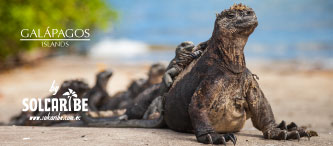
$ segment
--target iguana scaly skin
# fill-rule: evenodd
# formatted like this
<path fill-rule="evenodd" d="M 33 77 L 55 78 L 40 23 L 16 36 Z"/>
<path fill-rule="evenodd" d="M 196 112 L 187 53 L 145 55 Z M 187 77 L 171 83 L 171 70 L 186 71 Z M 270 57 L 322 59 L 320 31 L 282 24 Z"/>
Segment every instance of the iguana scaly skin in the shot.
<path fill-rule="evenodd" d="M 162 102 L 161 104 L 163 94 L 168 91 L 169 87 L 173 83 L 173 79 L 189 64 L 196 58 L 201 55 L 202 51 L 198 49 L 202 46 L 196 47 L 194 46 L 193 42 L 185 41 L 178 45 L 175 52 L 175 57 L 170 62 L 163 76 L 162 83 L 154 85 L 148 88 L 141 93 L 134 99 L 132 104 L 128 104 L 125 115 L 127 115 L 129 119 L 152 119 L 157 118 L 161 115 Z M 197 48 L 197 50 L 193 49 Z"/>
<path fill-rule="evenodd" d="M 248 38 L 258 25 L 257 17 L 252 9 L 242 4 L 237 4 L 217 15 L 212 35 L 207 43 L 207 47 L 201 56 L 186 67 L 184 71 L 179 74 L 168 92 L 164 96 L 164 110 L 160 118 L 153 120 L 104 121 L 89 123 L 90 126 L 119 127 L 156 127 L 161 126 L 161 122 L 165 122 L 167 127 L 176 131 L 183 132 L 194 132 L 198 142 L 202 143 L 223 144 L 231 140 L 235 144 L 237 139 L 232 133 L 240 131 L 247 119 L 251 118 L 254 127 L 263 132 L 264 138 L 269 139 L 281 140 L 288 139 L 299 139 L 304 136 L 310 137 L 318 134 L 313 131 L 305 131 L 305 129 L 300 128 L 294 123 L 287 125 L 283 121 L 279 124 L 276 123 L 271 107 L 252 74 L 246 67 L 245 59 L 243 51 Z"/>
<path fill-rule="evenodd" d="M 104 104 L 100 110 L 110 110 L 121 109 L 125 109 L 129 107 L 133 104 L 135 98 L 141 93 L 148 88 L 149 88 L 154 85 L 160 83 L 162 79 L 162 77 L 165 71 L 165 67 L 164 65 L 160 63 L 156 63 L 151 66 L 148 73 L 148 79 L 139 79 L 132 82 L 126 91 L 119 92 L 115 94 L 115 95 L 104 102 Z"/>
<path fill-rule="evenodd" d="M 168 90 L 172 84 L 175 77 L 187 67 L 192 61 L 200 56 L 202 52 L 202 50 L 194 50 L 195 46 L 192 41 L 185 41 L 178 45 L 175 52 L 175 56 L 170 62 L 163 77 L 160 91 L 161 93 L 162 94 L 168 91 Z"/>

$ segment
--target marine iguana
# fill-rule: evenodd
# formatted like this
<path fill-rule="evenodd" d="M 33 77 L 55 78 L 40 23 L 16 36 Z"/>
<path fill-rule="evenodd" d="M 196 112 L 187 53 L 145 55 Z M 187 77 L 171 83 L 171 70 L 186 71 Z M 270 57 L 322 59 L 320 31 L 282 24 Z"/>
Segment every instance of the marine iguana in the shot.
<path fill-rule="evenodd" d="M 113 74 L 111 70 L 106 70 L 99 72 L 96 76 L 96 82 L 93 88 L 86 93 L 83 98 L 88 98 L 88 103 L 89 111 L 98 111 L 98 110 L 104 103 L 109 97 L 109 95 L 107 91 L 106 90 L 107 84 L 109 80 L 112 75 Z"/>
<path fill-rule="evenodd" d="M 168 91 L 170 87 L 173 83 L 174 78 L 179 75 L 179 73 L 183 71 L 193 60 L 199 57 L 207 46 L 208 41 L 200 43 L 200 44 L 196 46 L 195 47 L 193 42 L 189 41 L 184 41 L 176 47 L 175 53 L 175 57 L 171 60 L 164 74 L 160 87 L 159 91 L 160 95 L 151 102 L 148 108 L 142 108 L 146 110 L 142 118 L 143 119 L 154 119 L 159 118 L 161 113 L 162 113 L 162 102 L 164 93 Z M 135 112 L 134 108 L 132 108 L 128 110 Z M 143 106 L 139 104 L 138 104 L 141 108 Z"/>
<path fill-rule="evenodd" d="M 183 42 L 176 47 L 175 56 L 170 62 L 163 77 L 160 91 L 161 93 L 162 94 L 168 91 L 168 90 L 172 84 L 174 79 L 178 74 L 184 70 L 186 66 L 192 62 L 193 60 L 197 58 L 201 55 L 202 51 L 201 49 L 196 49 L 200 47 L 196 47 L 195 51 L 194 49 L 195 47 L 193 43 L 194 42 L 189 41 L 184 41 L 186 42 Z"/>
<path fill-rule="evenodd" d="M 124 109 L 131 106 L 133 104 L 134 100 L 141 92 L 155 84 L 159 84 L 165 71 L 165 67 L 163 64 L 159 63 L 154 63 L 150 68 L 148 74 L 148 78 L 147 80 L 143 79 L 139 79 L 132 82 L 127 90 L 122 92 L 117 93 L 112 97 L 107 100 L 101 108 L 100 110 L 107 110 Z"/>
<path fill-rule="evenodd" d="M 253 9 L 242 4 L 238 4 L 231 7 L 217 14 L 212 35 L 207 44 L 207 47 L 201 56 L 195 60 L 180 73 L 169 90 L 165 95 L 164 99 L 162 116 L 158 119 L 150 120 L 105 121 L 101 120 L 95 120 L 91 123 L 88 117 L 82 117 L 87 122 L 89 126 L 114 127 L 158 127 L 162 126 L 163 121 L 168 128 L 180 132 L 194 132 L 198 142 L 208 144 L 226 144 L 226 142 L 231 141 L 235 144 L 237 139 L 232 133 L 240 131 L 247 119 L 251 118 L 254 127 L 261 131 L 266 139 L 282 140 L 291 139 L 300 139 L 300 137 L 309 137 L 318 135 L 315 131 L 307 131 L 293 123 L 286 125 L 284 121 L 279 124 L 276 123 L 271 107 L 267 100 L 258 83 L 250 71 L 246 66 L 243 50 L 248 38 L 258 25 L 257 18 Z"/>

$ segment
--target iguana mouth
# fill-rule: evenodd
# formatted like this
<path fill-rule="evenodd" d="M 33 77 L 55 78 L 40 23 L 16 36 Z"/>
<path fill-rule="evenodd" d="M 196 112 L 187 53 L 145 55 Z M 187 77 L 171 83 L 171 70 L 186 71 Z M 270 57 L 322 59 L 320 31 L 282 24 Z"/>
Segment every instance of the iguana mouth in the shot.
<path fill-rule="evenodd" d="M 112 76 L 112 73 L 109 73 L 109 75 L 108 73 L 106 77 L 109 78 Z"/>
<path fill-rule="evenodd" d="M 111 77 L 113 73 L 110 71 L 106 71 L 105 73 L 106 73 L 105 77 L 106 75 L 106 78 L 110 78 Z"/>
<path fill-rule="evenodd" d="M 244 19 L 242 20 L 236 21 L 235 27 L 240 28 L 244 28 L 255 27 L 259 24 L 258 23 L 256 19 Z"/>

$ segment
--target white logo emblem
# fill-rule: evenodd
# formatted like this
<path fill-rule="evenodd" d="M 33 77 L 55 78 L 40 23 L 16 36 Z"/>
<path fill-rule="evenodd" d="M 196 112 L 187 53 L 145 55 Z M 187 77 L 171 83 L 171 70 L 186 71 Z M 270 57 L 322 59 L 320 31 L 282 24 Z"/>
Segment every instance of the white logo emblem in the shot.
<path fill-rule="evenodd" d="M 77 95 L 75 91 L 69 88 L 68 87 L 68 92 L 66 92 L 62 95 L 68 96 L 66 97 L 70 99 L 69 100 L 73 97 L 77 98 Z"/>

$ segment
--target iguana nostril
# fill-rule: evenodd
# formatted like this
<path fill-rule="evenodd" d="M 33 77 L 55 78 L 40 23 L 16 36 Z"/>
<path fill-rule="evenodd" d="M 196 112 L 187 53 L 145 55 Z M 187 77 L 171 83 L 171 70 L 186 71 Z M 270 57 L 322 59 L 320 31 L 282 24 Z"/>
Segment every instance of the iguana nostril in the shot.
<path fill-rule="evenodd" d="M 245 22 L 245 20 L 243 19 L 239 20 L 238 21 L 237 19 L 236 24 L 241 24 Z"/>

